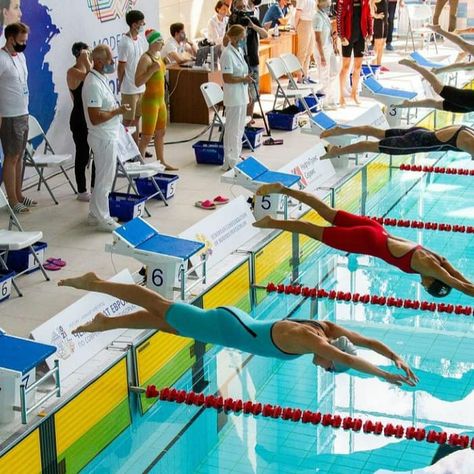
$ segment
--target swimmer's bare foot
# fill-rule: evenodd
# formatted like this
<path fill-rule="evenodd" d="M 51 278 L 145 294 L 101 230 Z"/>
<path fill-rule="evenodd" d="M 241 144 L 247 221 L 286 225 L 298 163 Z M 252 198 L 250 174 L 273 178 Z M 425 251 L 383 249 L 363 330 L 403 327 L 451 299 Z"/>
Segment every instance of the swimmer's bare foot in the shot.
<path fill-rule="evenodd" d="M 90 288 L 91 283 L 101 280 L 94 272 L 90 272 L 78 277 L 65 279 L 58 282 L 58 286 L 66 286 L 78 289 L 87 290 Z"/>
<path fill-rule="evenodd" d="M 351 99 L 353 100 L 356 105 L 360 105 L 361 103 L 359 99 L 359 97 L 356 93 L 355 95 L 351 95 Z"/>
<path fill-rule="evenodd" d="M 339 104 L 340 102 L 340 107 L 345 108 L 346 106 L 346 102 L 344 97 L 340 97 Z"/>
<path fill-rule="evenodd" d="M 334 136 L 345 135 L 344 130 L 346 130 L 342 127 L 336 126 L 334 127 L 324 131 L 320 134 L 320 138 L 324 138 Z"/>
<path fill-rule="evenodd" d="M 401 65 L 403 65 L 408 67 L 413 68 L 414 65 L 416 65 L 416 62 L 412 60 L 407 58 L 404 58 L 399 61 L 400 66 Z"/>
<path fill-rule="evenodd" d="M 84 324 L 79 326 L 73 330 L 72 329 L 72 334 L 75 334 L 89 332 L 98 332 L 105 331 L 110 329 L 108 322 L 109 318 L 102 313 L 98 313 L 92 320 Z"/>
<path fill-rule="evenodd" d="M 396 105 L 396 108 L 410 108 L 412 106 L 412 102 L 410 100 L 406 99 L 401 103 Z M 394 107 L 395 109 L 395 106 Z"/>
<path fill-rule="evenodd" d="M 168 171 L 176 171 L 180 169 L 178 168 L 173 166 L 167 163 L 163 162 L 161 163 L 165 166 L 165 170 Z"/>
<path fill-rule="evenodd" d="M 320 157 L 320 160 L 330 159 L 338 156 L 339 155 L 338 152 L 340 148 L 341 147 L 333 145 L 329 145 L 325 147 L 326 151 L 326 154 Z"/>
<path fill-rule="evenodd" d="M 276 194 L 281 193 L 284 189 L 285 187 L 280 183 L 268 183 L 270 184 L 265 184 L 259 187 L 256 192 L 256 195 L 261 196 L 271 194 Z"/>
<path fill-rule="evenodd" d="M 275 220 L 270 216 L 266 216 L 252 224 L 254 227 L 261 228 L 274 228 L 273 223 L 274 225 Z"/>

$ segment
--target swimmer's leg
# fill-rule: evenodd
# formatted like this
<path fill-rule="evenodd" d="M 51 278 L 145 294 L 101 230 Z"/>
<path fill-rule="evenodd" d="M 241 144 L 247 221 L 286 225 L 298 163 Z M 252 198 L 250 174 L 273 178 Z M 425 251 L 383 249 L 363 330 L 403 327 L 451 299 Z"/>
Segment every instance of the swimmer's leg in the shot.
<path fill-rule="evenodd" d="M 439 110 L 443 110 L 443 100 L 429 99 L 424 99 L 422 100 L 414 101 L 406 100 L 396 106 L 396 108 L 408 108 L 412 107 L 421 108 L 433 108 Z"/>
<path fill-rule="evenodd" d="M 73 334 L 87 332 L 99 332 L 121 328 L 140 329 L 154 329 L 159 330 L 173 334 L 178 334 L 170 325 L 165 322 L 164 318 L 159 317 L 155 314 L 149 312 L 145 310 L 141 310 L 129 314 L 112 317 L 106 317 L 103 313 L 99 313 L 90 321 L 78 327 L 72 331 Z"/>
<path fill-rule="evenodd" d="M 320 138 L 324 138 L 334 136 L 347 135 L 368 136 L 372 136 L 376 138 L 381 139 L 385 137 L 385 130 L 375 127 L 367 125 L 362 126 L 348 127 L 342 127 L 336 126 L 321 133 Z"/>
<path fill-rule="evenodd" d="M 281 220 L 275 219 L 269 216 L 267 216 L 252 224 L 256 227 L 262 228 L 279 229 L 290 232 L 292 232 L 306 235 L 318 241 L 322 241 L 322 239 L 324 228 L 310 223 L 301 221 L 285 220 Z"/>
<path fill-rule="evenodd" d="M 399 61 L 399 64 L 404 65 L 418 72 L 431 86 L 438 95 L 442 90 L 444 86 L 442 82 L 438 78 L 436 75 L 426 68 L 417 64 L 415 61 L 406 58 Z"/>
<path fill-rule="evenodd" d="M 272 183 L 270 184 L 262 185 L 256 192 L 257 195 L 275 194 L 283 194 L 292 197 L 314 209 L 323 219 L 332 224 L 334 220 L 337 210 L 333 208 L 320 199 L 315 195 L 310 193 L 289 188 L 284 186 L 280 183 Z"/>
<path fill-rule="evenodd" d="M 58 286 L 67 286 L 79 289 L 107 294 L 121 299 L 141 307 L 152 313 L 159 315 L 164 315 L 171 302 L 155 292 L 144 287 L 134 284 L 127 284 L 112 282 L 100 279 L 95 273 L 89 272 L 80 277 L 66 279 L 58 281 Z"/>
<path fill-rule="evenodd" d="M 379 142 L 371 141 L 361 141 L 345 146 L 328 146 L 326 149 L 327 153 L 320 158 L 321 160 L 324 159 L 332 158 L 346 154 L 370 152 L 373 153 L 379 153 Z"/>

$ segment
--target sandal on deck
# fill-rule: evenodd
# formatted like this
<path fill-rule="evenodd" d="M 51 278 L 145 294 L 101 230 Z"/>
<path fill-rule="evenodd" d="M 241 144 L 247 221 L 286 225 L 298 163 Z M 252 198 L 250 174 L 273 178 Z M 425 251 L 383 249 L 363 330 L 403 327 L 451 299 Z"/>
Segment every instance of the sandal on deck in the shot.
<path fill-rule="evenodd" d="M 38 206 L 38 202 L 28 197 L 24 197 L 21 203 L 22 204 L 27 207 L 34 207 Z"/>
<path fill-rule="evenodd" d="M 19 202 L 12 207 L 12 211 L 16 214 L 25 214 L 30 212 L 29 208 L 22 204 L 22 203 Z"/>

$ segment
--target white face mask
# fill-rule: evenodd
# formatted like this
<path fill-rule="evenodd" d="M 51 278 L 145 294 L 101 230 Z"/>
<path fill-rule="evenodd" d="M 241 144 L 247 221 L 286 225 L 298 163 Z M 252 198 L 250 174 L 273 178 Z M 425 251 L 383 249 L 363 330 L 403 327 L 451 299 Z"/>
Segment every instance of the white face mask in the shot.
<path fill-rule="evenodd" d="M 144 32 L 145 31 L 145 27 L 146 26 L 142 25 L 138 28 L 138 33 L 140 34 Z"/>

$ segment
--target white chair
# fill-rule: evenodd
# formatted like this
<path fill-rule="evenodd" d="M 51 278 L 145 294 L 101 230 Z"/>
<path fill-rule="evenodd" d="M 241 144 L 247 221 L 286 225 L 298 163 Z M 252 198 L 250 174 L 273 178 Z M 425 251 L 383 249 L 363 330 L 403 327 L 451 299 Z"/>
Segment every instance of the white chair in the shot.
<path fill-rule="evenodd" d="M 430 5 L 426 4 L 416 4 L 414 5 L 406 5 L 406 11 L 408 22 L 408 28 L 405 46 L 405 51 L 407 50 L 409 38 L 411 38 L 413 51 L 416 51 L 415 42 L 415 36 L 419 36 L 423 41 L 422 46 L 425 42 L 429 46 L 432 39 L 437 54 L 438 50 L 436 38 L 436 34 L 426 26 L 432 23 L 432 11 Z"/>
<path fill-rule="evenodd" d="M 295 89 L 315 91 L 316 89 L 315 85 L 309 84 L 298 84 L 295 80 L 293 75 L 298 74 L 304 75 L 304 71 L 302 66 L 297 56 L 292 53 L 286 53 L 281 55 L 280 56 L 288 75 L 289 84 L 291 88 Z"/>
<path fill-rule="evenodd" d="M 223 140 L 226 117 L 220 113 L 219 106 L 223 101 L 224 96 L 222 87 L 218 84 L 213 82 L 202 83 L 200 87 L 204 99 L 208 108 L 213 110 L 214 114 L 212 119 L 208 141 L 211 141 L 212 135 L 215 127 L 220 130 L 219 142 Z M 254 149 L 245 132 L 243 140 L 247 143 L 252 152 Z M 246 121 L 247 125 L 253 119 L 247 115 Z"/>
<path fill-rule="evenodd" d="M 32 246 L 42 239 L 43 235 L 42 231 L 24 232 L 17 218 L 11 208 L 2 190 L 0 188 L 0 208 L 6 208 L 9 213 L 10 217 L 9 225 L 8 229 L 0 229 L 0 267 L 8 271 L 6 261 L 9 251 L 23 250 L 29 248 L 32 256 L 47 281 L 50 280 Z M 16 284 L 15 279 L 29 269 L 23 272 L 17 273 L 12 280 L 12 285 L 19 296 L 24 296 Z M 11 230 L 14 226 L 18 230 Z"/>
<path fill-rule="evenodd" d="M 117 178 L 125 178 L 128 182 L 127 194 L 132 189 L 138 195 L 139 193 L 135 184 L 134 179 L 139 178 L 151 178 L 157 174 L 165 171 L 165 167 L 160 163 L 145 163 L 135 142 L 131 134 L 126 129 L 121 125 L 119 133 L 117 163 L 116 173 L 112 187 L 112 193 L 115 189 Z M 152 179 L 156 192 L 151 195 L 147 196 L 147 201 L 157 196 L 164 202 L 165 206 L 169 205 L 157 183 Z M 145 205 L 145 211 L 149 217 L 151 214 Z"/>
<path fill-rule="evenodd" d="M 283 107 L 291 105 L 290 99 L 291 100 L 299 99 L 310 115 L 319 104 L 318 98 L 314 93 L 313 89 L 306 86 L 300 88 L 285 65 L 285 63 L 282 58 L 278 57 L 266 59 L 266 64 L 272 78 L 272 80 L 276 82 L 277 86 L 273 106 L 274 110 L 279 99 L 283 99 Z M 314 96 L 316 100 L 316 106 L 309 108 L 304 100 L 304 96 L 308 94 Z M 289 86 L 285 87 L 281 80 L 284 76 L 289 78 Z"/>
<path fill-rule="evenodd" d="M 73 163 L 73 158 L 71 154 L 55 154 L 53 149 L 44 132 L 36 118 L 30 115 L 29 118 L 29 124 L 28 141 L 24 157 L 23 180 L 26 167 L 33 167 L 36 171 L 39 177 L 38 188 L 39 191 L 42 183 L 44 184 L 55 204 L 59 204 L 47 182 L 50 176 L 45 176 L 44 172 L 46 168 L 59 168 L 61 173 L 65 176 L 74 193 L 78 194 L 64 167 Z M 38 152 L 34 147 L 32 141 L 40 138 L 44 143 L 44 149 L 43 153 Z"/>

